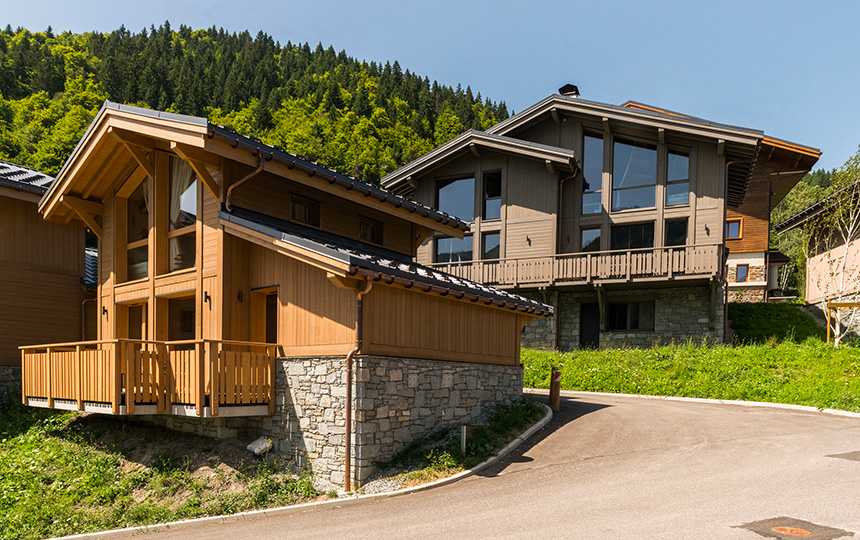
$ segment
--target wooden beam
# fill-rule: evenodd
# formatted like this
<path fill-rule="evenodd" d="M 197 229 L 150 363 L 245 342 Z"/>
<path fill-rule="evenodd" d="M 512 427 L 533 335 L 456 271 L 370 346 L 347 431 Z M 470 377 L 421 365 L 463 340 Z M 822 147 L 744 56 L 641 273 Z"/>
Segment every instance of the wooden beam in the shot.
<path fill-rule="evenodd" d="M 103 232 L 102 228 L 98 223 L 93 215 L 86 209 L 87 205 L 77 206 L 81 203 L 97 204 L 91 201 L 87 201 L 63 195 L 60 200 L 66 206 L 74 212 L 99 239 L 103 239 Z"/>
<path fill-rule="evenodd" d="M 725 140 L 721 139 L 719 139 L 717 145 L 717 155 L 721 157 L 725 155 Z"/>
<path fill-rule="evenodd" d="M 329 272 L 327 272 L 327 279 L 339 289 L 354 290 L 359 290 L 366 280 L 346 277 Z"/>
<path fill-rule="evenodd" d="M 607 135 L 611 134 L 610 122 L 608 117 L 603 117 L 602 120 L 604 131 Z"/>
<path fill-rule="evenodd" d="M 557 108 L 554 107 L 550 110 L 551 116 L 555 124 L 558 125 L 560 122 L 558 113 Z"/>
<path fill-rule="evenodd" d="M 118 140 L 126 144 L 134 145 L 143 149 L 150 150 L 155 147 L 155 141 L 134 131 L 116 127 L 117 126 L 109 126 L 107 132 Z"/>
<path fill-rule="evenodd" d="M 599 316 L 599 330 L 605 333 L 606 327 L 606 323 L 605 294 L 601 285 L 596 285 L 596 290 L 598 298 Z"/>
<path fill-rule="evenodd" d="M 658 128 L 658 141 L 660 145 L 665 144 L 665 129 L 663 128 Z"/>
<path fill-rule="evenodd" d="M 154 178 L 154 166 L 144 152 L 144 147 L 140 146 L 136 143 L 130 142 L 124 138 L 133 135 L 117 128 L 110 127 L 107 132 L 119 141 L 134 158 L 147 174 L 150 178 Z"/>
<path fill-rule="evenodd" d="M 217 170 L 219 167 L 217 156 L 213 156 L 209 153 L 187 145 L 173 142 L 170 146 L 173 151 L 180 157 L 189 163 L 197 175 L 210 192 L 216 199 L 220 199 L 220 186 L 207 167 L 211 167 Z"/>
<path fill-rule="evenodd" d="M 545 160 L 545 164 L 548 172 L 552 175 L 558 174 L 553 163 L 551 160 Z"/>
<path fill-rule="evenodd" d="M 104 212 L 104 207 L 102 203 L 92 200 L 87 200 L 77 197 L 65 194 L 60 197 L 61 204 L 62 203 L 71 209 L 84 211 L 98 216 L 102 216 Z"/>
<path fill-rule="evenodd" d="M 480 158 L 480 153 L 474 143 L 470 143 L 469 145 L 469 149 L 474 156 L 478 158 Z"/>

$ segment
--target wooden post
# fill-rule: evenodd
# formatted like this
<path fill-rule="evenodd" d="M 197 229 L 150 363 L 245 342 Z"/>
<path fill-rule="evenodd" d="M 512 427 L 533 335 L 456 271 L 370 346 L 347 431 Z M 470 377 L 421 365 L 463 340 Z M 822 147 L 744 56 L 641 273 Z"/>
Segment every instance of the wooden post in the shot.
<path fill-rule="evenodd" d="M 830 338 L 831 316 L 831 308 L 829 304 L 826 306 L 827 314 L 827 343 L 829 346 L 830 342 Z"/>
<path fill-rule="evenodd" d="M 626 254 L 626 280 L 629 281 L 631 280 L 631 251 L 628 250 Z"/>
<path fill-rule="evenodd" d="M 46 373 L 48 392 L 47 391 L 48 405 L 49 409 L 54 407 L 53 389 L 53 379 L 52 375 L 55 370 L 53 364 L 52 355 L 53 349 L 49 346 L 46 350 L 47 368 Z"/>
<path fill-rule="evenodd" d="M 275 372 L 275 363 L 277 354 L 277 347 L 266 347 L 268 366 L 267 372 L 268 386 L 268 411 L 269 415 L 275 414 L 276 381 Z M 274 355 L 272 351 L 272 350 L 274 350 Z"/>
<path fill-rule="evenodd" d="M 124 344 L 126 365 L 126 404 L 127 408 L 126 413 L 133 416 L 137 393 L 136 395 L 137 379 L 137 367 L 136 356 L 134 349 L 134 343 L 129 342 Z"/>
<path fill-rule="evenodd" d="M 557 367 L 553 366 L 551 370 L 551 375 L 549 399 L 551 408 L 554 412 L 558 412 L 560 409 L 560 373 Z"/>
<path fill-rule="evenodd" d="M 210 341 L 205 341 L 205 354 L 209 361 L 210 369 L 210 401 L 211 413 L 213 417 L 217 417 L 220 399 L 220 390 L 218 385 L 219 381 L 219 361 L 221 345 L 220 343 L 216 346 Z"/>
<path fill-rule="evenodd" d="M 670 247 L 667 254 L 668 274 L 668 278 L 673 278 L 674 262 L 673 256 L 675 251 Z"/>
<path fill-rule="evenodd" d="M 21 349 L 22 373 L 21 381 L 22 387 L 22 402 L 25 406 L 28 404 L 27 387 L 27 380 L 26 357 L 26 350 Z"/>
<path fill-rule="evenodd" d="M 113 352 L 113 364 L 112 362 L 113 380 L 114 388 L 112 402 L 112 411 L 115 415 L 119 414 L 119 409 L 121 401 L 122 387 L 121 373 L 122 349 L 120 342 L 114 341 L 112 346 Z"/>
<path fill-rule="evenodd" d="M 78 369 L 77 372 L 77 407 L 79 411 L 84 411 L 83 400 L 83 360 L 82 355 L 83 345 L 76 345 L 76 356 Z"/>
<path fill-rule="evenodd" d="M 203 342 L 195 342 L 195 352 L 197 357 L 196 398 L 195 403 L 196 413 L 199 417 L 203 416 L 205 401 L 205 369 L 203 349 Z"/>
<path fill-rule="evenodd" d="M 164 391 L 164 412 L 172 413 L 172 400 L 175 383 L 172 366 L 170 360 L 170 347 L 162 343 L 160 345 L 161 349 L 164 353 L 165 386 Z"/>
<path fill-rule="evenodd" d="M 154 346 L 156 357 L 157 368 L 156 375 L 156 396 L 157 412 L 161 414 L 165 412 L 165 396 L 166 386 L 165 382 L 166 378 L 166 371 L 165 360 L 166 356 L 163 343 L 159 342 Z"/>

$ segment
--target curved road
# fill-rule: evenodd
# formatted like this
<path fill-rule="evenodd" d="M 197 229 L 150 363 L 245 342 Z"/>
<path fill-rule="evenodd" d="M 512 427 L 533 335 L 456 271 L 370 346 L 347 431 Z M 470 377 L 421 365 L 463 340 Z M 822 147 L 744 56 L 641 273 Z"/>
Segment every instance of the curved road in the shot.
<path fill-rule="evenodd" d="M 159 532 L 153 538 L 182 540 L 429 538 L 734 539 L 756 540 L 765 537 L 742 525 L 769 532 L 769 538 L 798 538 L 772 531 L 781 526 L 810 531 L 804 538 L 831 539 L 860 535 L 860 418 L 791 410 L 571 393 L 562 394 L 562 411 L 545 427 L 514 452 L 482 473 L 443 487 L 381 501 L 275 517 L 257 517 L 234 522 L 210 523 Z M 780 519 L 757 525 L 758 520 Z"/>

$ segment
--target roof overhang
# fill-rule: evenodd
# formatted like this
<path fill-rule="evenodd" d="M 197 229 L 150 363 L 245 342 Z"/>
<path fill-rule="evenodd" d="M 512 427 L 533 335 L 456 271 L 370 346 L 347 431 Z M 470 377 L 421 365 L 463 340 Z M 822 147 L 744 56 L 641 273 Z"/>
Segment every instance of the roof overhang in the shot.
<path fill-rule="evenodd" d="M 479 154 L 482 150 L 494 151 L 543 162 L 548 165 L 573 172 L 578 168 L 573 150 L 571 150 L 544 145 L 509 137 L 473 130 L 469 130 L 457 137 L 419 158 L 387 175 L 381 182 L 384 187 L 396 193 L 408 193 L 414 189 L 409 180 L 415 175 L 426 172 L 468 152 Z"/>

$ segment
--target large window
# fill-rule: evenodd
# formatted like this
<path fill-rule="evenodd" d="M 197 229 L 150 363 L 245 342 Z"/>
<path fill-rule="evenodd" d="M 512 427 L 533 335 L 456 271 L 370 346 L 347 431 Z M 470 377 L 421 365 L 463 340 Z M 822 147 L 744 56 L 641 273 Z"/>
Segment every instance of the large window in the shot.
<path fill-rule="evenodd" d="M 483 219 L 499 219 L 501 216 L 501 172 L 485 172 L 483 176 L 484 179 Z"/>
<path fill-rule="evenodd" d="M 629 330 L 654 331 L 655 307 L 655 301 L 647 301 L 645 302 L 632 302 L 618 303 L 610 302 L 607 306 L 607 330 Z"/>
<path fill-rule="evenodd" d="M 127 199 L 127 243 L 126 247 L 127 261 L 127 280 L 134 280 L 148 277 L 148 249 L 149 227 L 149 203 L 148 188 L 149 182 L 144 179 Z"/>
<path fill-rule="evenodd" d="M 171 155 L 170 160 L 169 205 L 168 246 L 169 251 L 168 270 L 170 272 L 194 267 L 196 262 L 196 226 L 198 210 L 197 205 L 197 192 L 198 182 L 191 166 L 186 161 Z"/>
<path fill-rule="evenodd" d="M 602 208 L 601 198 L 603 163 L 603 139 L 599 136 L 585 135 L 583 142 L 583 158 L 582 169 L 583 179 L 582 188 L 583 192 L 582 201 L 582 215 L 601 213 Z"/>
<path fill-rule="evenodd" d="M 474 178 L 464 178 L 461 179 L 441 181 L 437 184 L 436 191 L 436 201 L 437 209 L 448 214 L 467 222 L 474 220 L 475 205 Z"/>
<path fill-rule="evenodd" d="M 664 245 L 668 247 L 681 246 L 685 246 L 687 243 L 687 219 L 682 220 L 677 220 L 667 221 L 665 224 L 665 240 Z"/>
<path fill-rule="evenodd" d="M 473 240 L 472 236 L 466 236 L 461 239 L 450 237 L 445 237 L 436 239 L 435 258 L 435 262 L 440 263 L 451 263 L 469 261 L 473 260 Z"/>
<path fill-rule="evenodd" d="M 628 225 L 617 225 L 612 227 L 611 232 L 611 250 L 624 250 L 654 247 L 654 222 Z"/>
<path fill-rule="evenodd" d="M 600 246 L 601 232 L 600 228 L 592 228 L 588 229 L 582 229 L 581 234 L 581 252 L 593 252 L 600 251 Z"/>
<path fill-rule="evenodd" d="M 641 208 L 651 208 L 655 206 L 656 181 L 657 177 L 657 149 L 655 145 L 639 142 L 616 139 L 613 148 L 613 175 L 612 210 L 616 211 Z"/>
<path fill-rule="evenodd" d="M 483 236 L 482 258 L 486 260 L 500 259 L 500 233 L 484 233 Z"/>
<path fill-rule="evenodd" d="M 666 197 L 666 206 L 684 205 L 689 204 L 689 153 L 685 151 L 670 149 L 667 155 L 667 174 Z"/>

